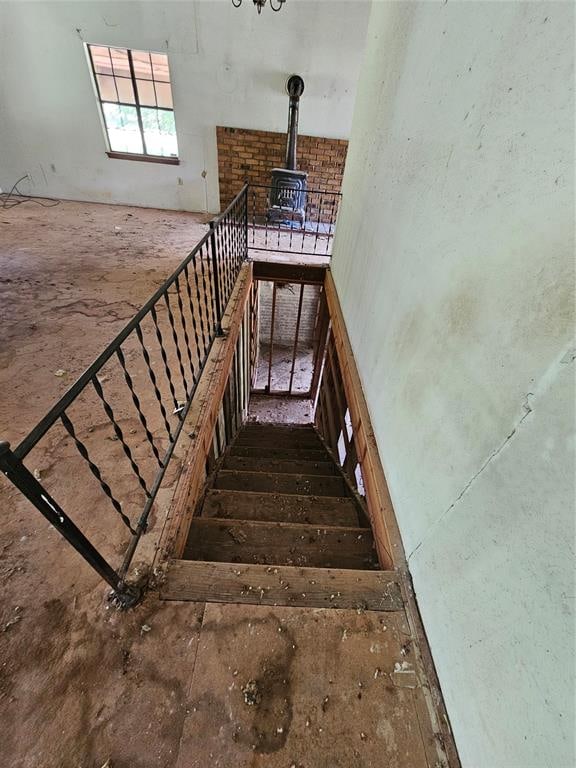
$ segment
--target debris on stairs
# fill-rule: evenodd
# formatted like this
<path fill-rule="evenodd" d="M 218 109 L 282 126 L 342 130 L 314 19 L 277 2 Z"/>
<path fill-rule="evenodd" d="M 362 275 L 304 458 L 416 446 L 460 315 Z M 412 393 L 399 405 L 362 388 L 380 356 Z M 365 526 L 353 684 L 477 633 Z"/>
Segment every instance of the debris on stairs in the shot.
<path fill-rule="evenodd" d="M 357 609 L 362 610 L 401 610 L 403 603 L 396 573 L 380 570 L 372 533 L 365 511 L 311 425 L 278 425 L 250 423 L 243 426 L 211 477 L 205 494 L 194 514 L 182 559 L 171 564 L 161 593 L 164 599 Z"/>

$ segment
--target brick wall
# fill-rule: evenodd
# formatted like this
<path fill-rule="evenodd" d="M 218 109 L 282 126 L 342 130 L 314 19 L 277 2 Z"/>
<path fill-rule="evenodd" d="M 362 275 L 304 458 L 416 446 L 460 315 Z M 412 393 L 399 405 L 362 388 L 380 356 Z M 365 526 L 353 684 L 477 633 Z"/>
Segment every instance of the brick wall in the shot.
<path fill-rule="evenodd" d="M 280 133 L 224 127 L 217 127 L 217 138 L 220 196 L 221 209 L 225 208 L 241 188 L 246 180 L 258 184 L 270 185 L 270 172 L 273 167 L 285 167 L 286 133 Z M 324 190 L 331 192 L 340 192 L 348 143 L 344 140 L 299 135 L 297 147 L 297 168 L 308 173 L 308 188 Z M 331 206 L 331 200 L 324 200 L 325 207 Z M 257 197 L 266 196 L 266 192 L 262 191 Z M 266 207 L 259 203 L 258 209 Z"/>

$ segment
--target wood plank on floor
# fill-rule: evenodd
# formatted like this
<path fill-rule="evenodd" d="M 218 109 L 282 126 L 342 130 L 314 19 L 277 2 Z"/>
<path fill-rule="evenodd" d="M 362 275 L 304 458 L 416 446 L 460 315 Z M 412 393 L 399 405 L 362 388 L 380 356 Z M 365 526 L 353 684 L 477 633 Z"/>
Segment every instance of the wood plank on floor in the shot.
<path fill-rule="evenodd" d="M 306 568 L 179 560 L 169 561 L 165 580 L 160 589 L 160 598 L 166 600 L 185 600 L 319 608 L 348 608 L 381 611 L 399 611 L 403 609 L 403 602 L 396 572 Z"/>
<path fill-rule="evenodd" d="M 220 489 L 277 493 L 339 497 L 348 495 L 348 489 L 342 477 L 335 475 L 328 476 L 296 474 L 287 474 L 264 472 L 239 472 L 231 470 L 220 470 L 216 476 L 214 487 Z"/>
<path fill-rule="evenodd" d="M 313 567 L 360 569 L 379 569 L 371 529 L 355 527 L 351 528 L 243 520 L 225 520 L 201 517 L 193 519 L 188 539 L 183 554 L 183 559 L 226 562 Z"/>
<path fill-rule="evenodd" d="M 410 630 L 403 611 L 388 613 L 348 610 L 310 610 L 303 608 L 208 603 L 205 607 L 200 642 L 193 675 L 188 688 L 187 715 L 182 726 L 179 754 L 172 768 L 448 768 L 438 731 L 425 707 L 430 698 L 423 671 L 409 645 Z M 395 666 L 403 661 L 410 665 L 415 688 L 401 687 L 395 682 Z M 251 692 L 253 705 L 247 707 L 247 692 Z"/>
<path fill-rule="evenodd" d="M 227 456 L 224 461 L 223 468 L 231 470 L 257 472 L 266 472 L 287 474 L 326 475 L 324 476 L 337 474 L 333 461 L 316 461 L 297 459 L 282 459 L 276 458 Z"/>
<path fill-rule="evenodd" d="M 303 523 L 349 527 L 358 526 L 359 521 L 357 508 L 353 499 L 342 497 L 327 497 L 248 492 L 212 489 L 207 493 L 201 513 L 203 517 L 214 517 L 232 519 L 257 520 L 296 523 Z"/>

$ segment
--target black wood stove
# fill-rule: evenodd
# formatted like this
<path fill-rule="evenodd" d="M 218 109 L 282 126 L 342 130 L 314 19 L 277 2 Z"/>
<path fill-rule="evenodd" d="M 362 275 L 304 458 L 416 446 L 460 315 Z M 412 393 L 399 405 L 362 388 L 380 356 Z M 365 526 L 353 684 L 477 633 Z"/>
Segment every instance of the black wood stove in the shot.
<path fill-rule="evenodd" d="M 299 75 L 292 75 L 287 82 L 286 88 L 289 95 L 289 106 L 288 129 L 286 156 L 286 168 L 272 168 L 271 189 L 267 216 L 269 221 L 284 222 L 291 224 L 296 221 L 303 227 L 305 222 L 307 179 L 307 173 L 296 170 L 296 159 L 299 101 L 304 89 L 304 81 Z"/>

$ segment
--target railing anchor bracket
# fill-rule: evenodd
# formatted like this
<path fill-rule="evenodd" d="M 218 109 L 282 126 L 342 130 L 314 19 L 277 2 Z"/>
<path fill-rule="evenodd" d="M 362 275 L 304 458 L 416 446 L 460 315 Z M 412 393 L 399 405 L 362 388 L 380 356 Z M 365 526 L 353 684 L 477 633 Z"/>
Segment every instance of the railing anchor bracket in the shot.
<path fill-rule="evenodd" d="M 124 584 L 116 590 L 111 591 L 108 597 L 108 601 L 116 608 L 123 611 L 128 610 L 134 607 L 139 603 L 143 596 L 143 589 L 135 585 Z"/>

